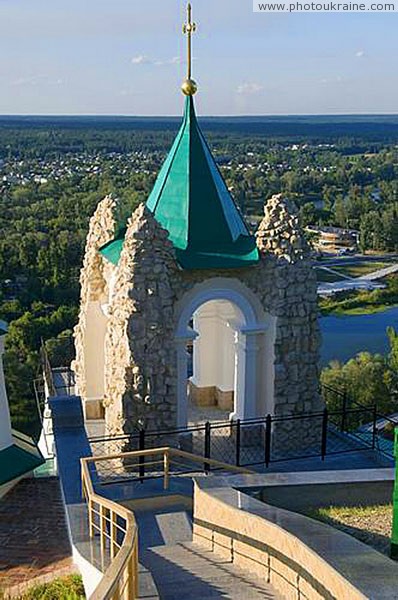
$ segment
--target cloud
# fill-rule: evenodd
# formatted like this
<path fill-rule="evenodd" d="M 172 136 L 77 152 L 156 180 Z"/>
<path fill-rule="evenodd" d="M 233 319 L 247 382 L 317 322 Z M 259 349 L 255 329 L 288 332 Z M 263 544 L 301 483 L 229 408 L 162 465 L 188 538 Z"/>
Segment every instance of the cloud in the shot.
<path fill-rule="evenodd" d="M 14 87 L 32 86 L 45 85 L 52 85 L 56 86 L 61 85 L 64 83 L 63 79 L 55 77 L 55 78 L 50 77 L 43 75 L 33 76 L 21 77 L 15 80 L 11 81 L 10 85 Z"/>
<path fill-rule="evenodd" d="M 151 62 L 151 61 L 147 56 L 143 55 L 137 55 L 131 59 L 131 63 L 135 65 L 148 64 L 152 63 Z"/>
<path fill-rule="evenodd" d="M 347 77 L 344 77 L 340 75 L 339 75 L 328 78 L 324 78 L 320 79 L 320 83 L 325 84 L 329 84 L 344 83 L 348 81 Z"/>
<path fill-rule="evenodd" d="M 248 83 L 248 82 L 242 84 L 238 86 L 237 91 L 238 94 L 254 95 L 259 93 L 264 90 L 264 86 L 258 83 Z"/>
<path fill-rule="evenodd" d="M 176 56 L 168 60 L 162 61 L 164 60 L 159 60 L 154 62 L 153 64 L 156 66 L 172 65 L 181 64 L 182 62 L 182 60 L 180 56 Z"/>
<path fill-rule="evenodd" d="M 176 65 L 184 63 L 180 56 L 175 56 L 170 59 L 166 60 L 162 60 L 152 59 L 145 55 L 141 54 L 136 56 L 131 59 L 131 63 L 134 65 L 146 65 L 157 66 Z"/>
<path fill-rule="evenodd" d="M 355 53 L 355 57 L 360 58 L 362 58 L 365 54 L 364 50 L 359 50 Z"/>

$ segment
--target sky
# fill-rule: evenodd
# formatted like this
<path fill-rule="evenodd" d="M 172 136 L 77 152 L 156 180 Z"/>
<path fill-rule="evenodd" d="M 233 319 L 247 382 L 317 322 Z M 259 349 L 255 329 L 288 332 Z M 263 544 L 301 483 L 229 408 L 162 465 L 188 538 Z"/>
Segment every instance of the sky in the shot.
<path fill-rule="evenodd" d="M 398 113 L 398 13 L 317 13 L 252 13 L 252 0 L 192 0 L 194 19 L 199 27 L 193 41 L 193 75 L 199 86 L 196 102 L 201 115 L 246 115 Z M 181 115 L 183 107 L 180 85 L 185 77 L 186 42 L 180 26 L 185 19 L 185 1 L 174 0 L 0 0 L 0 114 L 82 115 Z"/>

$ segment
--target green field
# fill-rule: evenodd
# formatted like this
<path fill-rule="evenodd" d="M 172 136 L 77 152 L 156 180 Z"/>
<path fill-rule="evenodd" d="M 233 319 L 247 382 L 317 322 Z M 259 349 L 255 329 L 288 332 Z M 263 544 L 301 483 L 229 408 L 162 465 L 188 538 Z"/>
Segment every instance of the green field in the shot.
<path fill-rule="evenodd" d="M 366 262 L 362 263 L 344 266 L 345 265 L 333 267 L 333 270 L 353 278 L 363 276 L 373 272 L 390 266 L 390 263 L 376 262 Z"/>
<path fill-rule="evenodd" d="M 322 315 L 327 315 L 332 314 L 341 316 L 350 315 L 371 314 L 383 311 L 393 306 L 398 305 L 398 279 L 397 275 L 390 275 L 384 280 L 387 285 L 386 289 L 378 289 L 371 291 L 350 291 L 338 293 L 331 297 L 325 298 L 319 298 L 319 305 Z"/>
<path fill-rule="evenodd" d="M 325 269 L 321 267 L 316 267 L 317 281 L 319 282 L 332 283 L 346 279 L 345 278 L 345 277 L 332 273 L 328 270 Z"/>

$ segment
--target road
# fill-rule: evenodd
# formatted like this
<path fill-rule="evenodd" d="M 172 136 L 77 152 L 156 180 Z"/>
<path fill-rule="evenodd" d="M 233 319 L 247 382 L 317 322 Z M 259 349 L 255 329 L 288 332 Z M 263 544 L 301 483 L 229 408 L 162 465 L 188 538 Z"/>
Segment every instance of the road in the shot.
<path fill-rule="evenodd" d="M 318 295 L 332 295 L 338 292 L 359 289 L 371 290 L 385 287 L 385 283 L 378 283 L 377 280 L 382 279 L 387 276 L 398 271 L 398 263 L 396 262 L 386 267 L 374 271 L 358 277 L 353 278 L 332 270 L 330 261 L 326 264 L 320 265 L 317 264 L 317 268 L 333 273 L 340 277 L 344 277 L 343 281 L 340 279 L 335 282 L 323 282 L 318 285 Z M 344 264 L 345 265 L 353 263 L 344 262 L 344 263 L 339 262 L 338 265 Z M 357 260 L 356 264 L 364 261 Z M 334 262 L 332 266 L 336 266 Z"/>
<path fill-rule="evenodd" d="M 325 257 L 318 261 L 316 261 L 316 266 L 324 266 L 328 267 L 356 264 L 364 262 L 381 262 L 385 263 L 392 262 L 398 262 L 398 254 L 365 255 L 361 254 L 355 254 L 357 255 L 341 256 L 339 257 L 335 256 L 328 258 Z"/>

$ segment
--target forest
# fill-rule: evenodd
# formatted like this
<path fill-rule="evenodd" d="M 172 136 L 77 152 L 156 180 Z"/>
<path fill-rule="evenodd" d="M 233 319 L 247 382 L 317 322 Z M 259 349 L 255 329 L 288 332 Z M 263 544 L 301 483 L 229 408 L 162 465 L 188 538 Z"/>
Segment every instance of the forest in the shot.
<path fill-rule="evenodd" d="M 39 369 L 39 352 L 41 340 L 45 340 L 53 360 L 65 340 L 69 340 L 77 317 L 79 297 L 79 275 L 89 220 L 99 200 L 110 192 L 121 199 L 125 219 L 140 202 L 146 200 L 162 162 L 172 142 L 179 120 L 102 119 L 0 118 L 0 318 L 10 323 L 4 360 L 9 398 L 14 426 L 34 436 L 39 430 L 32 386 Z M 282 192 L 296 202 L 303 225 L 330 225 L 359 230 L 361 251 L 398 252 L 398 118 L 340 118 L 335 123 L 325 118 L 291 118 L 282 119 L 204 119 L 203 125 L 209 142 L 235 200 L 253 229 L 261 217 L 263 204 L 272 194 Z"/>

